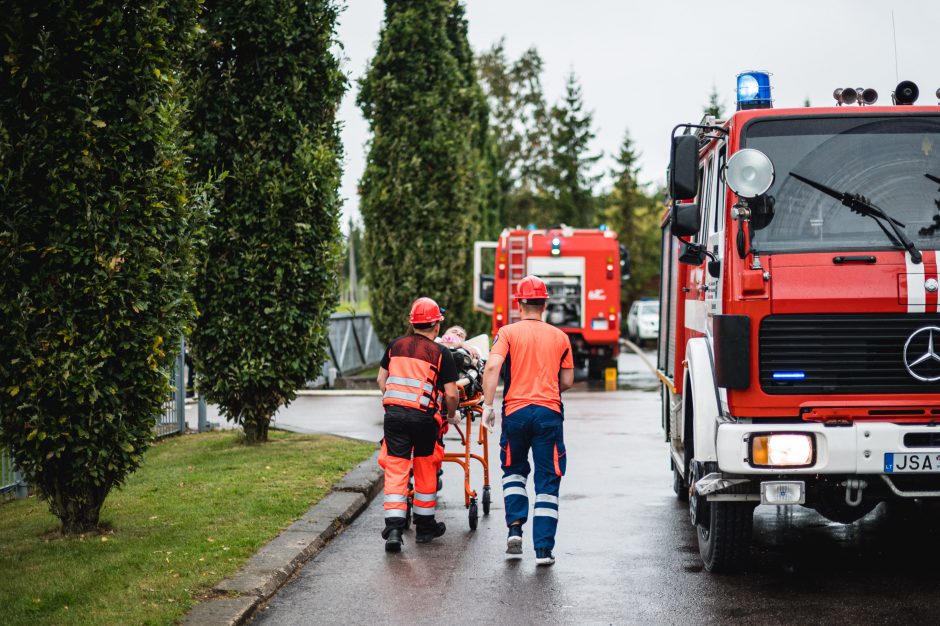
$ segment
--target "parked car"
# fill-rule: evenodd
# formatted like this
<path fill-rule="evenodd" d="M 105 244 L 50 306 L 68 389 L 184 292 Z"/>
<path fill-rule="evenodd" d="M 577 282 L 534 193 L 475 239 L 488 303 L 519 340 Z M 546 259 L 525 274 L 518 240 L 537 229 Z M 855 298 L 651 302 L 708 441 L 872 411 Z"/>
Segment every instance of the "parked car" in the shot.
<path fill-rule="evenodd" d="M 655 300 L 639 300 L 633 302 L 629 310 L 627 318 L 627 333 L 630 340 L 638 344 L 644 341 L 656 341 L 659 333 L 659 302 Z"/>

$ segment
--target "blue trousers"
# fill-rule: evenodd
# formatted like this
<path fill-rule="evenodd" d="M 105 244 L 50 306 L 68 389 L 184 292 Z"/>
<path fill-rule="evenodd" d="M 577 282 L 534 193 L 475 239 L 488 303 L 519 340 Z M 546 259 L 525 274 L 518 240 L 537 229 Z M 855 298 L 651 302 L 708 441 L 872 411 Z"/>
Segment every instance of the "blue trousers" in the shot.
<path fill-rule="evenodd" d="M 563 418 L 562 414 L 537 405 L 529 405 L 503 416 L 500 444 L 500 455 L 503 472 L 503 491 L 507 527 L 514 522 L 524 523 L 528 520 L 529 502 L 526 486 L 530 469 L 528 457 L 531 448 L 535 469 L 534 479 L 535 499 L 533 511 L 533 542 L 536 549 L 554 547 L 558 518 L 560 481 L 565 472 L 567 458 L 563 437 Z"/>

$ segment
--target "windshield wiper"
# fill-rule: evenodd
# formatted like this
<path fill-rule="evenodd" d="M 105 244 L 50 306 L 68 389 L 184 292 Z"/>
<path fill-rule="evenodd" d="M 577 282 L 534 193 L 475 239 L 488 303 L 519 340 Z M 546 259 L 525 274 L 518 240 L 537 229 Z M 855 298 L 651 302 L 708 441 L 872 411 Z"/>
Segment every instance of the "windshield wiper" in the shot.
<path fill-rule="evenodd" d="M 895 245 L 900 244 L 908 251 L 914 263 L 921 263 L 922 255 L 913 242 L 904 231 L 905 224 L 887 214 L 881 209 L 859 194 L 852 194 L 840 192 L 825 185 L 790 171 L 790 175 L 798 180 L 839 201 L 855 213 L 873 218 L 885 234 Z M 885 222 L 895 235 L 893 237 L 884 226 Z"/>
<path fill-rule="evenodd" d="M 940 177 L 938 177 L 928 173 L 925 173 L 925 177 L 934 182 L 940 184 Z"/>

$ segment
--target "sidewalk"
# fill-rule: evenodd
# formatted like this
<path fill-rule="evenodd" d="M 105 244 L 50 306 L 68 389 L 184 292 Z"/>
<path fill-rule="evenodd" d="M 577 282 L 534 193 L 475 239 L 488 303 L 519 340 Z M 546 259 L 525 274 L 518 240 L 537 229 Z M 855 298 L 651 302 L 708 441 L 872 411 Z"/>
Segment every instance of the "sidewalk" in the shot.
<path fill-rule="evenodd" d="M 369 441 L 377 443 L 383 436 L 383 412 L 380 398 L 376 392 L 364 392 L 351 393 L 347 392 L 320 392 L 313 395 L 301 395 L 289 406 L 278 411 L 272 425 L 279 429 L 308 434 L 330 434 Z M 233 424 L 220 415 L 217 406 L 210 404 L 207 408 L 207 421 L 218 423 L 222 429 L 235 428 Z M 186 418 L 188 427 L 194 431 L 198 425 L 197 407 L 195 403 L 186 405 Z"/>

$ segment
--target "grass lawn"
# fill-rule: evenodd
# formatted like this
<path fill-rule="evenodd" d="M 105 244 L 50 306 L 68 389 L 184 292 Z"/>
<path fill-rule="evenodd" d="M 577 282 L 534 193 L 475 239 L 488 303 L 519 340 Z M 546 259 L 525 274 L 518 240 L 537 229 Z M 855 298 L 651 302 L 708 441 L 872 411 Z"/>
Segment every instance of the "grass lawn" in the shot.
<path fill-rule="evenodd" d="M 100 535 L 66 538 L 58 534 L 58 522 L 36 498 L 0 504 L 0 624 L 169 624 L 179 619 L 213 584 L 233 573 L 259 548 L 326 494 L 339 478 L 374 451 L 374 445 L 339 438 L 271 431 L 270 443 L 252 448 L 239 443 L 235 432 L 222 432 L 178 437 L 159 442 L 147 452 L 144 463 L 123 488 L 110 493 L 100 519 L 112 529 Z"/>

